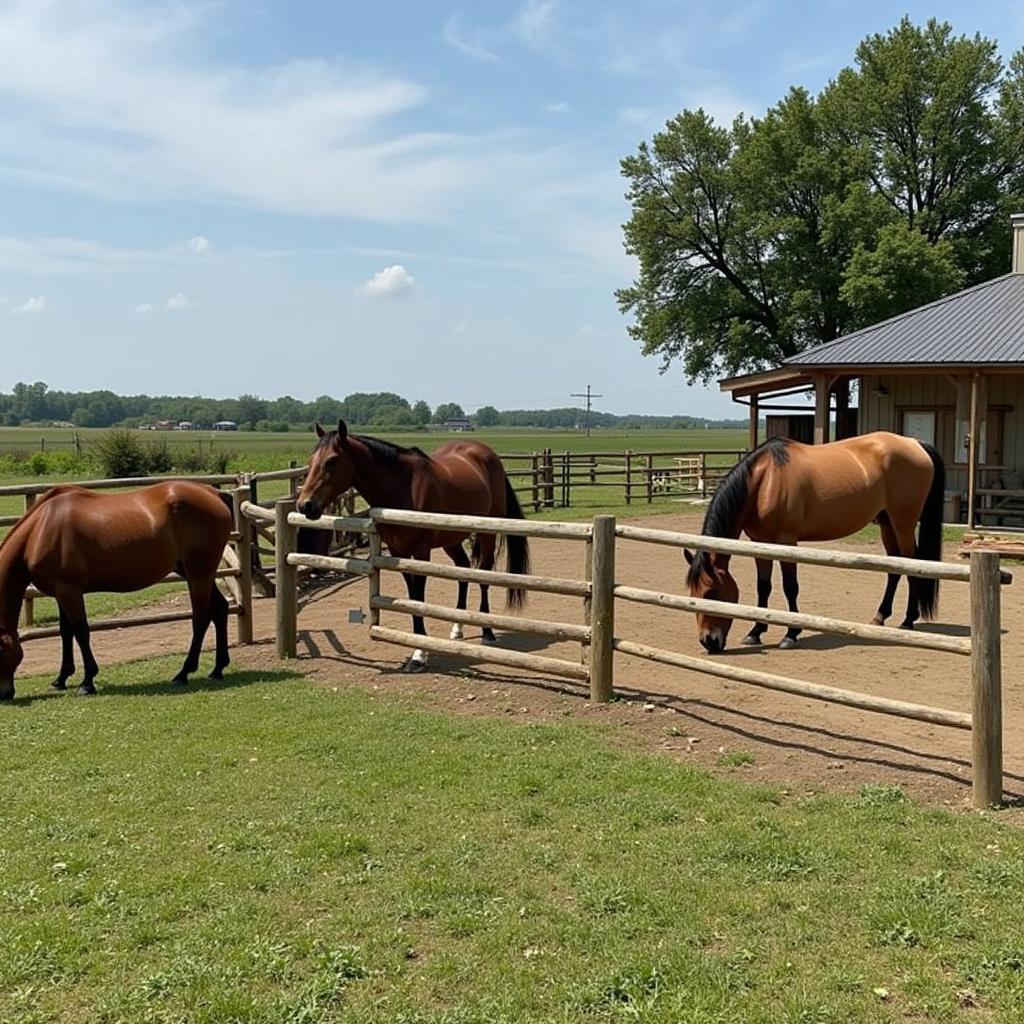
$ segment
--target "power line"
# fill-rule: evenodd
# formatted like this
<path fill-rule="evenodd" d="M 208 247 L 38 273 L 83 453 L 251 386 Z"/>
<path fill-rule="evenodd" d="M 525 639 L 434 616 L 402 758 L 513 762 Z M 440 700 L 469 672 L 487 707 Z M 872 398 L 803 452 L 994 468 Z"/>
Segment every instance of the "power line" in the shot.
<path fill-rule="evenodd" d="M 590 416 L 592 403 L 592 399 L 605 397 L 601 394 L 592 393 L 590 384 L 588 382 L 585 393 L 571 393 L 569 397 L 574 397 L 585 398 L 586 402 L 585 426 L 587 437 L 590 437 Z"/>

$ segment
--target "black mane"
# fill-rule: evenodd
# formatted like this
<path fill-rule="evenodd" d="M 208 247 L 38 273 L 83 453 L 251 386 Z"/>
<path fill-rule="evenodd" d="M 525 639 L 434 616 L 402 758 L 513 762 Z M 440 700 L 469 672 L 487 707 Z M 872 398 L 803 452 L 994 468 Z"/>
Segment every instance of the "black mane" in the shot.
<path fill-rule="evenodd" d="M 404 447 L 389 441 L 371 436 L 363 435 L 347 435 L 361 442 L 376 458 L 386 463 L 395 463 L 400 456 L 409 454 L 429 458 L 419 447 Z M 322 449 L 331 447 L 337 437 L 337 431 L 331 431 L 322 436 L 316 448 Z"/>
<path fill-rule="evenodd" d="M 770 454 L 776 465 L 783 466 L 789 461 L 788 440 L 782 437 L 772 437 L 749 453 L 729 471 L 719 484 L 708 506 L 702 529 L 702 536 L 731 537 L 736 535 L 735 524 L 747 502 L 749 477 L 755 463 L 764 455 Z M 708 551 L 700 550 L 695 553 L 687 575 L 687 585 L 693 587 L 703 572 L 711 573 L 711 555 Z"/>

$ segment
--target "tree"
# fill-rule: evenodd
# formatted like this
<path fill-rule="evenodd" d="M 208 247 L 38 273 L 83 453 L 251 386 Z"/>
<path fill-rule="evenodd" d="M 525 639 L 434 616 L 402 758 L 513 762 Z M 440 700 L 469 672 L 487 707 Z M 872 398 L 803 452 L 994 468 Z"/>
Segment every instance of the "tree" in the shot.
<path fill-rule="evenodd" d="M 498 411 L 495 407 L 488 405 L 479 408 L 475 417 L 477 425 L 483 427 L 493 426 L 499 424 L 500 415 Z"/>
<path fill-rule="evenodd" d="M 433 416 L 434 423 L 443 423 L 452 420 L 465 418 L 465 414 L 461 406 L 457 403 L 443 403 L 435 409 Z"/>
<path fill-rule="evenodd" d="M 268 411 L 268 405 L 266 401 L 253 394 L 242 394 L 238 400 L 238 417 L 240 422 L 254 426 L 258 421 L 267 419 Z"/>
<path fill-rule="evenodd" d="M 423 400 L 417 400 L 412 408 L 413 418 L 416 425 L 423 426 L 430 422 L 431 416 L 431 410 L 429 405 Z"/>
<path fill-rule="evenodd" d="M 616 294 L 621 310 L 633 316 L 629 331 L 647 353 L 661 356 L 663 371 L 677 358 L 691 381 L 765 367 L 853 329 L 1005 270 L 1007 217 L 1014 190 L 1024 186 L 1024 50 L 1004 69 L 990 40 L 953 36 L 951 27 L 933 22 L 919 29 L 905 19 L 887 35 L 869 37 L 857 50 L 856 67 L 843 70 L 818 98 L 796 88 L 760 119 L 738 117 L 729 128 L 717 125 L 702 111 L 684 111 L 622 163 L 633 213 L 625 228 L 626 249 L 639 260 L 639 277 Z"/>

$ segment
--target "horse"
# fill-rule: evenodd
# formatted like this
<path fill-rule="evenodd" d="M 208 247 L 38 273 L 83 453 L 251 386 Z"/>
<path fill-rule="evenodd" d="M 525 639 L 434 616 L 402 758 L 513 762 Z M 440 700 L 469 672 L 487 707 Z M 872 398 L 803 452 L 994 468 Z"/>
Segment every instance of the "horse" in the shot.
<path fill-rule="evenodd" d="M 821 445 L 808 445 L 776 436 L 754 449 L 723 478 L 707 509 L 702 535 L 735 539 L 743 532 L 753 541 L 794 545 L 801 541 L 828 541 L 851 535 L 871 522 L 878 523 L 887 555 L 941 560 L 945 467 L 939 452 L 930 444 L 887 432 L 877 432 Z M 729 571 L 730 555 L 700 550 L 696 554 L 684 549 L 689 593 L 694 597 L 737 603 L 739 588 Z M 938 606 L 938 580 L 910 577 L 907 611 L 901 628 L 912 629 L 919 617 L 932 618 Z M 710 654 L 723 651 L 732 620 L 722 615 L 697 614 L 699 642 Z M 772 560 L 756 558 L 758 607 L 767 607 L 772 588 Z M 796 613 L 799 588 L 795 563 L 781 563 L 784 593 L 790 610 Z M 872 623 L 882 625 L 891 614 L 900 574 L 889 574 L 883 597 Z M 768 625 L 756 622 L 742 643 L 757 646 Z M 783 650 L 796 646 L 800 628 L 790 627 L 778 646 Z"/>
<path fill-rule="evenodd" d="M 379 438 L 350 434 L 344 421 L 340 419 L 336 430 L 325 432 L 318 422 L 314 427 L 319 441 L 309 460 L 307 472 L 297 502 L 298 511 L 311 519 L 318 519 L 329 503 L 353 486 L 372 507 L 524 519 L 523 513 L 498 455 L 482 442 L 460 440 L 445 444 L 429 456 L 417 447 L 405 448 Z M 426 560 L 434 548 L 442 548 L 457 566 L 468 567 L 471 562 L 462 544 L 470 531 L 380 525 L 380 538 L 393 556 Z M 490 571 L 495 565 L 497 542 L 495 534 L 477 533 L 473 538 L 472 565 Z M 507 539 L 508 572 L 518 574 L 529 573 L 530 564 L 527 538 L 511 535 Z M 410 601 L 423 601 L 426 581 L 422 575 L 403 572 Z M 421 672 L 427 668 L 427 653 L 418 647 L 402 667 L 404 672 Z M 509 608 L 520 609 L 525 601 L 525 589 L 511 586 L 507 591 Z M 468 583 L 459 581 L 457 608 L 466 609 Z M 488 584 L 481 584 L 480 611 L 489 612 Z M 422 616 L 412 616 L 415 634 L 426 635 Z M 483 643 L 496 643 L 492 628 L 483 627 Z M 461 639 L 464 631 L 458 622 L 451 627 L 451 639 Z"/>
<path fill-rule="evenodd" d="M 0 701 L 14 698 L 14 674 L 23 657 L 17 624 L 28 584 L 58 601 L 62 656 L 59 672 L 50 688 L 61 692 L 75 672 L 74 640 L 81 651 L 84 673 L 77 695 L 94 695 L 98 666 L 91 649 L 83 594 L 100 591 L 125 592 L 143 589 L 176 570 L 188 583 L 192 612 L 192 642 L 182 667 L 172 682 L 184 686 L 190 673 L 197 671 L 203 639 L 212 619 L 215 628 L 216 656 L 211 678 L 220 679 L 229 661 L 227 638 L 228 603 L 215 584 L 215 575 L 233 524 L 230 497 L 202 484 L 173 480 L 125 493 L 104 494 L 72 485 L 60 485 L 46 492 L 12 529 L 0 546 Z"/>

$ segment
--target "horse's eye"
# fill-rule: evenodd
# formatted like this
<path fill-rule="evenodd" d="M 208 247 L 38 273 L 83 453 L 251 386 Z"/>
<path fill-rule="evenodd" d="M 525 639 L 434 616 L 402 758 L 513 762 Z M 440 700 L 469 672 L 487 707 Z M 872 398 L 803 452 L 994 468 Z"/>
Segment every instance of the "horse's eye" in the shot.
<path fill-rule="evenodd" d="M 339 456 L 330 456 L 323 461 L 324 468 L 329 470 L 336 466 L 339 460 Z"/>

